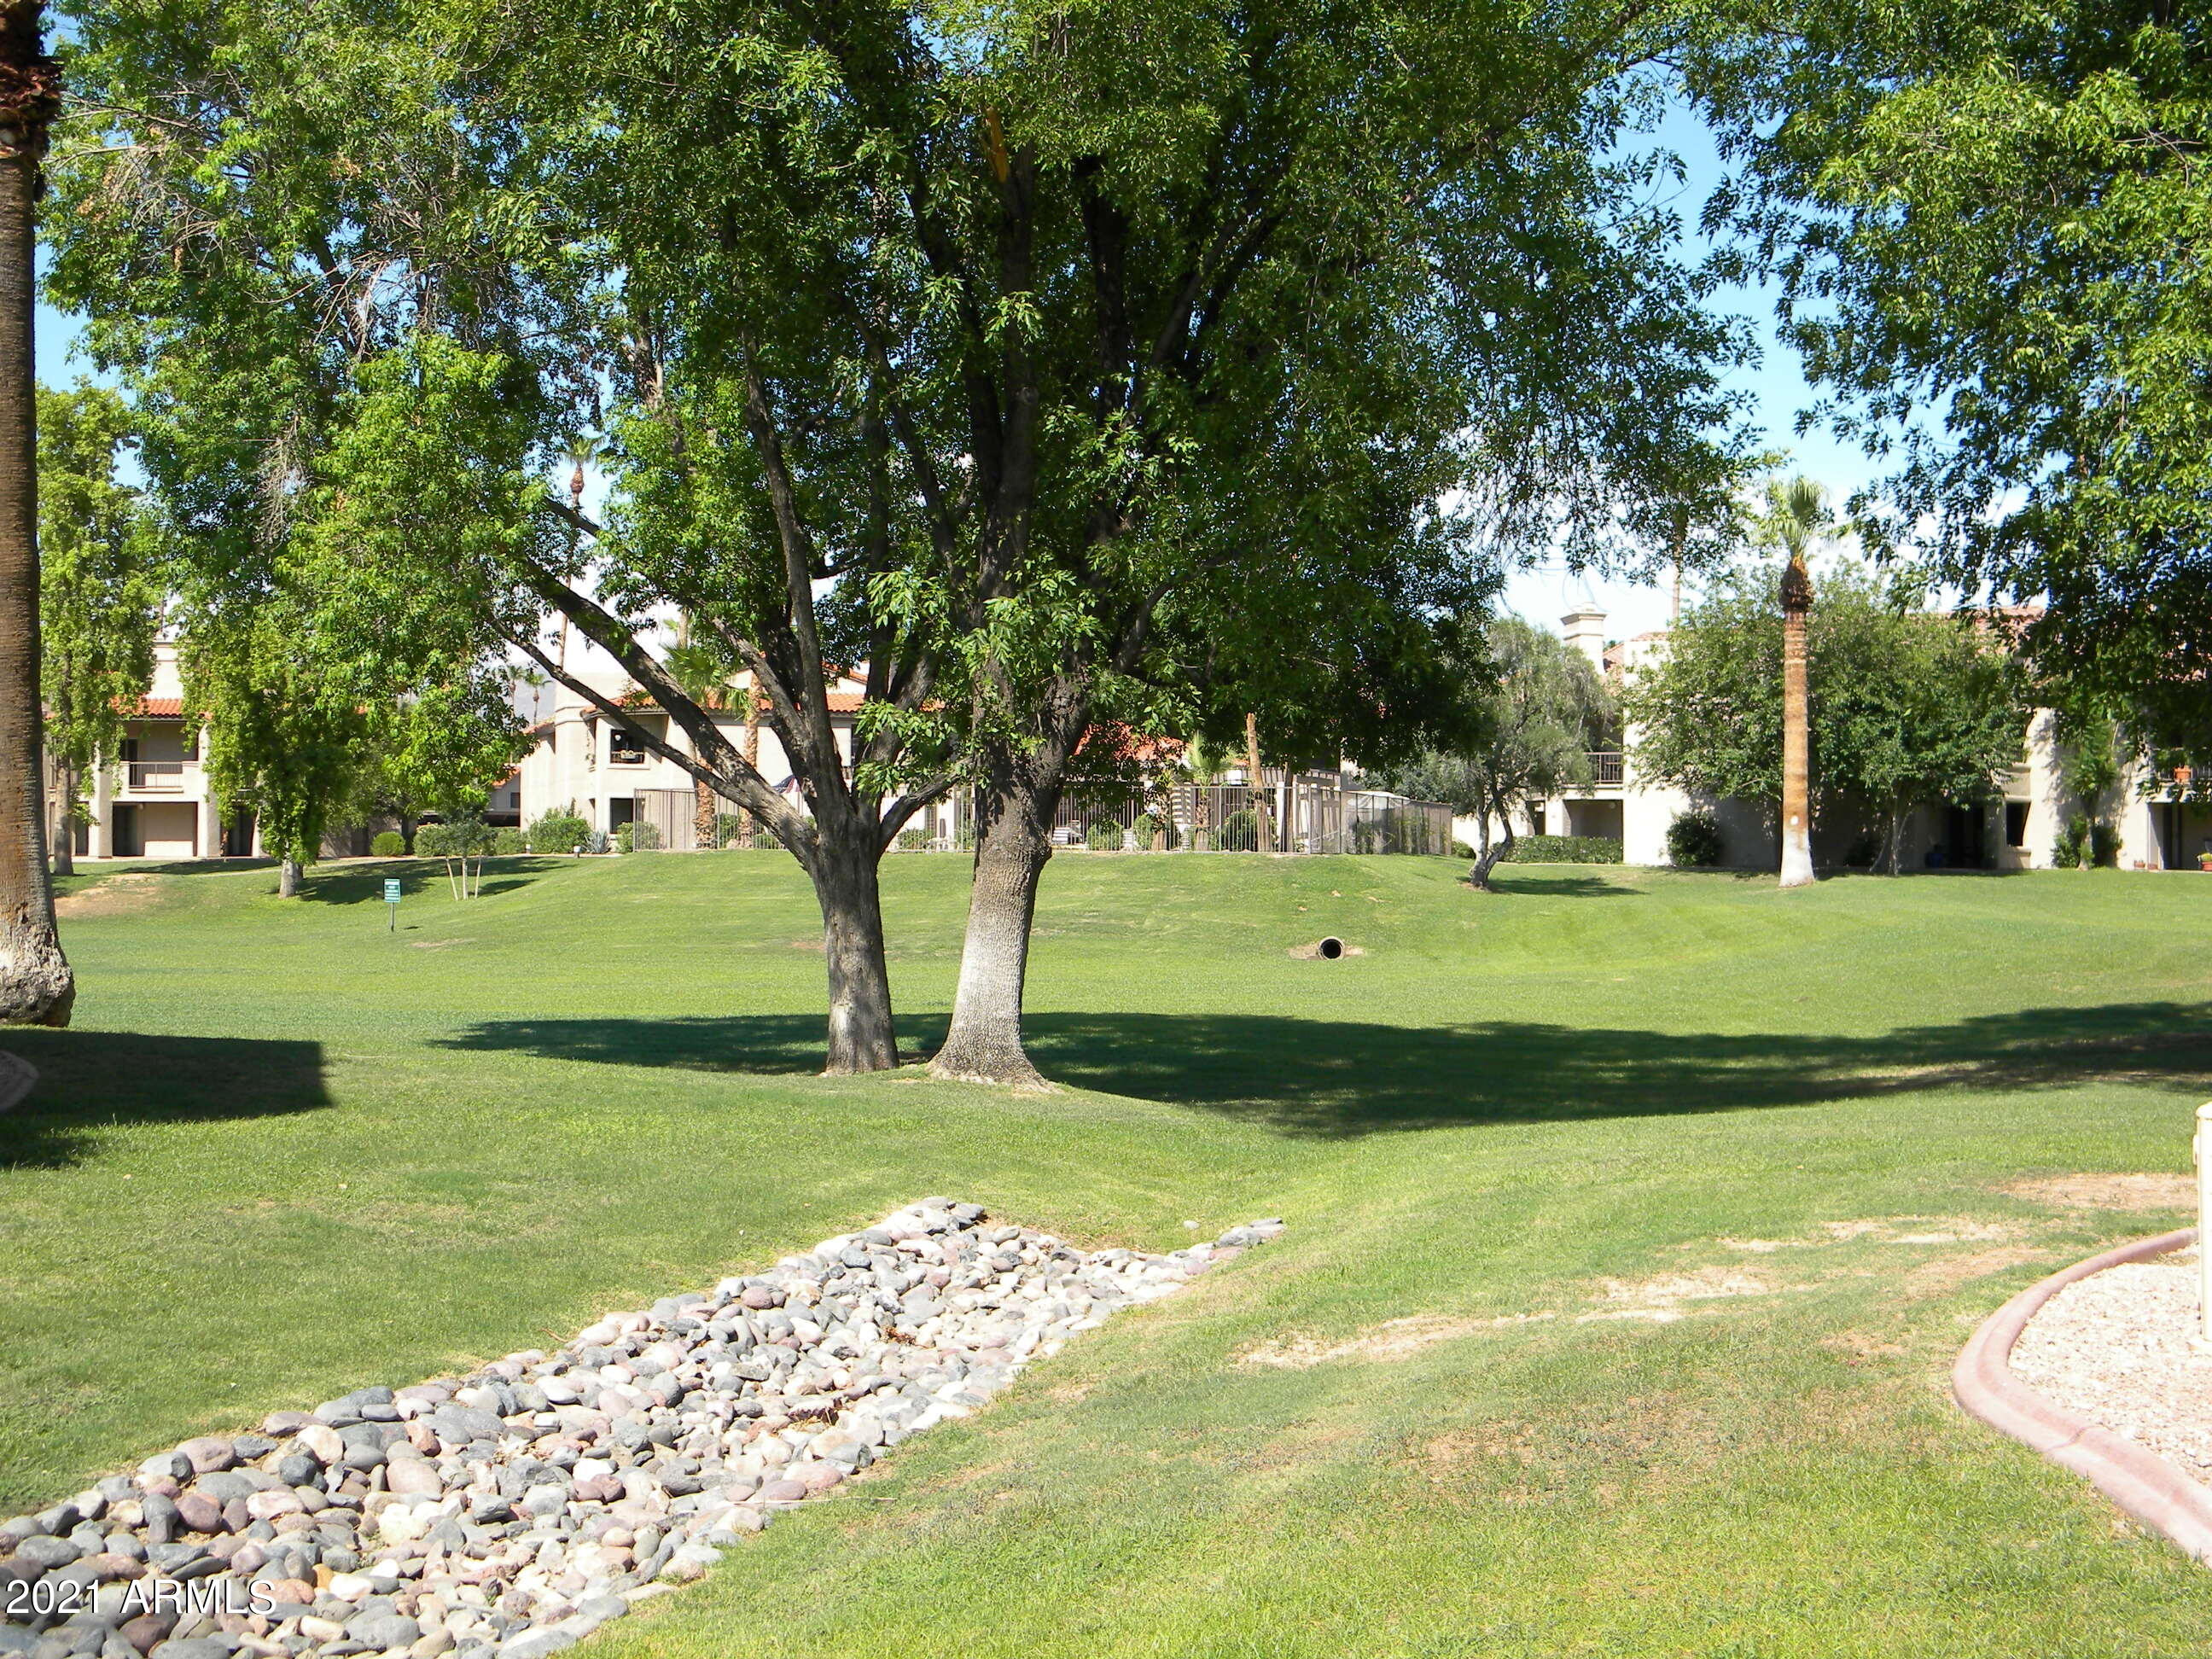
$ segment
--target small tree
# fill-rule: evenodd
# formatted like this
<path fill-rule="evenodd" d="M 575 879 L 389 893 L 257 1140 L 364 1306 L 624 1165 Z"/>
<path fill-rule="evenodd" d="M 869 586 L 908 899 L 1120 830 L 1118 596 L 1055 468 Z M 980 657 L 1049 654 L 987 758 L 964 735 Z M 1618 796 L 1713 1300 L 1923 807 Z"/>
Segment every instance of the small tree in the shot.
<path fill-rule="evenodd" d="M 62 817 L 52 858 L 58 874 L 73 870 L 75 826 L 83 819 L 86 782 L 102 756 L 111 760 L 120 751 L 127 710 L 146 693 L 152 678 L 154 646 L 165 598 L 155 532 L 140 491 L 117 478 L 117 462 L 131 441 L 129 411 L 116 392 L 82 380 L 66 392 L 41 387 L 38 393 L 42 678 L 46 743 Z"/>
<path fill-rule="evenodd" d="M 1465 741 L 1378 774 L 1392 789 L 1419 798 L 1440 800 L 1476 820 L 1475 860 L 1468 878 L 1475 887 L 1488 891 L 1493 870 L 1514 846 L 1513 816 L 1567 787 L 1589 781 L 1589 750 L 1613 719 L 1612 700 L 1603 681 L 1583 653 L 1516 616 L 1493 622 L 1485 635 L 1487 659 L 1464 665 L 1468 693 Z"/>
<path fill-rule="evenodd" d="M 423 826 L 416 834 L 416 854 L 418 857 L 434 857 L 442 860 L 452 890 L 457 901 L 480 895 L 484 859 L 495 849 L 497 832 L 477 817 L 463 817 Z M 471 882 L 471 860 L 473 863 L 473 885 Z"/>

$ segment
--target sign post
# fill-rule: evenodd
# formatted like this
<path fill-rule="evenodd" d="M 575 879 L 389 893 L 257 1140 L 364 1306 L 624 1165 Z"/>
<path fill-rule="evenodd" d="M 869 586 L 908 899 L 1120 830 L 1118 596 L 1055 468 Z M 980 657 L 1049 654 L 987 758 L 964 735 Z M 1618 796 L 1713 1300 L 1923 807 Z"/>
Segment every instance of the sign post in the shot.
<path fill-rule="evenodd" d="M 401 896 L 402 882 L 397 878 L 386 878 L 383 883 L 383 892 L 388 915 L 388 931 L 396 933 L 396 918 Z"/>

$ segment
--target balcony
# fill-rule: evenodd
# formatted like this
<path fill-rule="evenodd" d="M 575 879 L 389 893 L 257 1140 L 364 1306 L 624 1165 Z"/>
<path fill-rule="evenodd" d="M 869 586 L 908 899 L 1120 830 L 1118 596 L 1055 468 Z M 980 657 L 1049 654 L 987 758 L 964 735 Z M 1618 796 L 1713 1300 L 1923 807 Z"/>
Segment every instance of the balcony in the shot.
<path fill-rule="evenodd" d="M 184 787 L 184 761 L 162 761 L 143 762 L 133 761 L 126 763 L 126 789 L 131 793 L 180 793 Z"/>
<path fill-rule="evenodd" d="M 1624 754 L 1618 750 L 1587 751 L 1593 787 L 1600 788 L 1621 788 L 1624 782 Z"/>

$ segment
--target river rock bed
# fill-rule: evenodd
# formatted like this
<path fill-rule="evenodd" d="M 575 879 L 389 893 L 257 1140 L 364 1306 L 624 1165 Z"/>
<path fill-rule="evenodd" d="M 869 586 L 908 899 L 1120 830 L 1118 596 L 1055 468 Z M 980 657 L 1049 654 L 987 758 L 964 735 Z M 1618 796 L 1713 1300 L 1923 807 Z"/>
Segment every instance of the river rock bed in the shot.
<path fill-rule="evenodd" d="M 235 1655 L 537 1659 L 572 1644 L 641 1599 L 702 1574 L 720 1553 L 789 1508 L 830 1492 L 908 1437 L 983 1405 L 1024 1366 L 1117 1309 L 1169 1294 L 1201 1271 L 1284 1231 L 1272 1218 L 1169 1255 L 1075 1249 L 1047 1234 L 991 1221 L 980 1206 L 932 1197 L 762 1272 L 598 1321 L 557 1352 L 519 1352 L 461 1378 L 361 1389 L 307 1412 L 273 1413 L 256 1433 L 193 1438 L 41 1513 L 0 1523 L 0 1651 L 48 1659 L 227 1659 Z"/>

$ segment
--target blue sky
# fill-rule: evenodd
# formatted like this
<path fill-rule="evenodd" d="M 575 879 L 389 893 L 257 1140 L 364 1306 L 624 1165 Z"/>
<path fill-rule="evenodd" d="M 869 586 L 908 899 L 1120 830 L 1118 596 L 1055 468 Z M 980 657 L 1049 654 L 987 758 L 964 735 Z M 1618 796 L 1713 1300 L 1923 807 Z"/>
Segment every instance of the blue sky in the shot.
<path fill-rule="evenodd" d="M 1751 418 L 1769 447 L 1789 451 L 1788 469 L 1807 472 L 1828 484 L 1838 500 L 1870 479 L 1872 471 L 1863 453 L 1819 430 L 1799 438 L 1793 430 L 1797 414 L 1813 401 L 1792 349 L 1774 337 L 1776 292 L 1769 286 L 1735 287 L 1716 296 L 1714 306 L 1750 319 L 1761 349 L 1758 364 L 1735 372 L 1728 384 L 1749 394 Z M 1682 157 L 1689 178 L 1673 204 L 1693 236 L 1699 213 L 1723 171 L 1711 136 L 1693 112 L 1677 106 L 1651 139 Z M 1666 587 L 1592 579 L 1588 588 L 1609 615 L 1608 634 L 1620 639 L 1667 624 L 1670 599 Z M 1562 611 L 1582 602 L 1583 582 L 1555 562 L 1519 574 L 1507 585 L 1508 606 L 1539 623 L 1553 624 Z M 53 385 L 90 372 L 89 365 L 69 356 L 80 331 L 72 319 L 42 304 L 37 316 L 37 346 L 41 378 Z"/>

